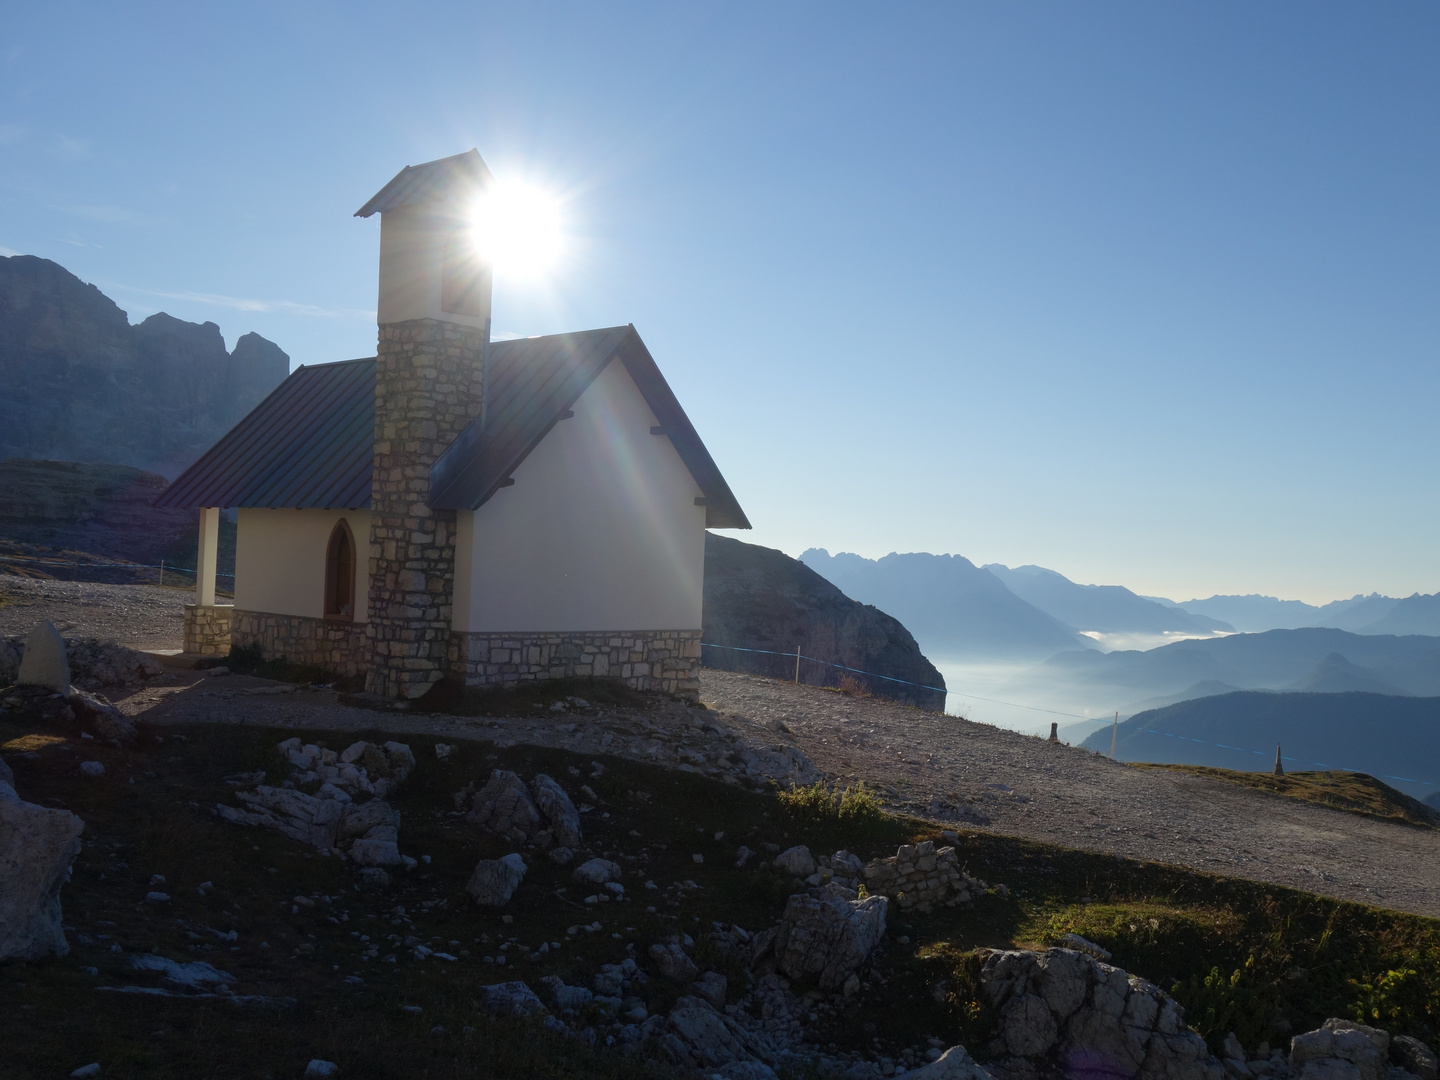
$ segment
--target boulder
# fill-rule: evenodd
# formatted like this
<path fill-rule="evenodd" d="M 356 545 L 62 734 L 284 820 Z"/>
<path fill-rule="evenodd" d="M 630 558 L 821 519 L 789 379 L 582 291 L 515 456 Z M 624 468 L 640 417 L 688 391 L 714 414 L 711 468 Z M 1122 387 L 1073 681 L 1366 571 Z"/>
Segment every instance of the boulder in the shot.
<path fill-rule="evenodd" d="M 580 816 L 569 796 L 553 778 L 543 773 L 536 775 L 532 783 L 535 802 L 544 816 L 555 843 L 573 849 L 578 847 L 582 839 Z"/>
<path fill-rule="evenodd" d="M 24 651 L 16 679 L 17 684 L 43 687 L 64 697 L 69 697 L 71 690 L 71 674 L 65 643 L 49 619 L 42 621 L 26 638 Z"/>
<path fill-rule="evenodd" d="M 621 868 L 615 862 L 599 858 L 593 858 L 583 863 L 572 872 L 572 877 L 576 882 L 595 885 L 603 885 L 609 882 L 616 881 L 621 877 Z"/>
<path fill-rule="evenodd" d="M 837 991 L 861 968 L 885 932 L 887 898 L 874 896 L 854 901 L 836 897 L 813 897 L 802 893 L 790 896 L 778 926 L 755 937 L 752 950 L 752 964 L 760 964 L 773 954 L 776 968 L 788 978 L 815 977 L 822 991 Z"/>
<path fill-rule="evenodd" d="M 698 997 L 681 997 L 666 1018 L 663 1045 L 670 1056 L 679 1063 L 692 1067 L 712 1070 L 738 1063 L 764 1062 L 764 1058 L 774 1061 L 774 1048 L 760 1044 L 758 1038 L 715 1010 L 708 1002 Z"/>
<path fill-rule="evenodd" d="M 493 771 L 488 782 L 469 801 L 470 808 L 466 820 L 518 843 L 526 841 L 542 830 L 542 821 L 540 813 L 526 786 L 514 772 L 498 769 Z"/>
<path fill-rule="evenodd" d="M 1436 1080 L 1440 1073 L 1440 1064 L 1434 1051 L 1427 1045 L 1418 1039 L 1408 1036 L 1395 1036 L 1390 1040 L 1390 1054 L 1392 1059 L 1404 1069 L 1423 1080 Z"/>
<path fill-rule="evenodd" d="M 1330 1018 L 1318 1029 L 1297 1035 L 1291 1041 L 1290 1063 L 1292 1071 L 1302 1080 L 1384 1080 L 1390 1049 L 1390 1037 L 1387 1031 L 1339 1018 Z"/>
<path fill-rule="evenodd" d="M 538 996 L 522 981 L 511 981 L 481 987 L 484 1008 L 490 1015 L 501 1018 L 538 1016 L 546 1014 L 547 1010 Z"/>
<path fill-rule="evenodd" d="M 655 972 L 675 985 L 683 987 L 695 980 L 699 973 L 698 968 L 678 943 L 649 945 L 648 953 L 652 967 Z"/>
<path fill-rule="evenodd" d="M 69 811 L 41 807 L 22 801 L 14 791 L 7 767 L 0 781 L 0 960 L 13 959 L 37 960 L 50 956 L 65 956 L 69 950 L 62 928 L 60 891 L 69 874 L 71 864 L 81 847 L 80 837 L 85 824 Z"/>
<path fill-rule="evenodd" d="M 316 796 L 290 789 L 261 785 L 250 791 L 238 791 L 237 796 L 246 809 L 218 804 L 216 810 L 218 817 L 236 824 L 264 827 L 322 851 L 340 851 L 362 867 L 409 866 L 415 862 L 398 851 L 399 813 L 382 799 L 376 798 L 357 804 L 343 791 L 327 783 Z"/>
<path fill-rule="evenodd" d="M 549 975 L 541 978 L 540 983 L 550 997 L 556 1008 L 562 1011 L 577 1010 L 590 1003 L 594 997 L 592 991 L 583 987 L 566 985 L 559 976 Z"/>
<path fill-rule="evenodd" d="M 774 863 L 777 868 L 798 877 L 807 877 L 816 872 L 816 865 L 810 850 L 805 845 L 798 845 L 785 850 L 775 857 Z"/>
<path fill-rule="evenodd" d="M 478 905 L 491 907 L 500 907 L 508 903 L 526 874 L 526 867 L 522 856 L 516 852 L 495 860 L 480 860 L 466 885 L 466 890 Z"/>
<path fill-rule="evenodd" d="M 134 723 L 120 710 L 101 696 L 78 689 L 73 689 L 68 700 L 76 718 L 82 725 L 93 730 L 99 736 L 125 743 L 134 742 L 138 734 Z"/>
<path fill-rule="evenodd" d="M 718 1010 L 723 1008 L 726 1002 L 728 983 L 725 975 L 711 971 L 700 976 L 695 981 L 693 989 L 696 996 L 701 997 Z"/>
<path fill-rule="evenodd" d="M 964 1046 L 957 1045 L 948 1049 L 936 1060 L 906 1074 L 908 1080 L 993 1080 L 990 1074 L 972 1059 Z M 1077 1070 L 1075 1075 L 1083 1075 Z"/>
<path fill-rule="evenodd" d="M 1183 1008 L 1152 984 L 1076 950 L 1053 948 L 1038 952 L 982 950 L 980 984 L 998 1017 L 998 1033 L 986 1049 L 991 1071 L 1000 1077 L 1068 1074 L 1076 1061 L 1095 1062 L 1095 1071 L 1143 1080 L 1225 1080 L 1224 1066 L 1209 1053 L 1204 1040 L 1185 1026 Z"/>

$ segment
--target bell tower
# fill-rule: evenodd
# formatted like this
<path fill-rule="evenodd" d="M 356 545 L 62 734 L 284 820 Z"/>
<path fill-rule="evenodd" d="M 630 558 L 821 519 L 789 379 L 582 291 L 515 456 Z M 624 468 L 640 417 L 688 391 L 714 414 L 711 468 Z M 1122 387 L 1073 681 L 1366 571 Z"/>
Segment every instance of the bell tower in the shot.
<path fill-rule="evenodd" d="M 466 153 L 403 169 L 355 215 L 381 215 L 374 448 L 371 512 L 368 639 L 372 657 L 367 689 L 394 698 L 416 698 L 448 672 L 455 562 L 455 512 L 429 507 L 430 467 L 483 406 L 485 352 L 489 342 L 492 273 L 488 260 L 475 248 L 472 224 L 475 203 L 494 181 L 476 149 Z"/>

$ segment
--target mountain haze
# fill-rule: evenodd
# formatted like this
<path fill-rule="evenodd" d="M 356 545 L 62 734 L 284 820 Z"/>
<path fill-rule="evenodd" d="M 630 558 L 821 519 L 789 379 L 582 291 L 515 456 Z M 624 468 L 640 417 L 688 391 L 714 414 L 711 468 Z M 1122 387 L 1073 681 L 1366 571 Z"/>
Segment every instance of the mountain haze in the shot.
<path fill-rule="evenodd" d="M 1238 631 L 1255 633 L 1271 630 L 1321 626 L 1359 632 L 1372 632 L 1364 628 L 1388 614 L 1399 601 L 1378 594 L 1360 595 L 1318 606 L 1295 600 L 1284 600 L 1269 596 L 1251 594 L 1247 595 L 1219 595 L 1181 602 L 1178 606 L 1193 614 L 1206 616 L 1228 622 Z"/>
<path fill-rule="evenodd" d="M 1121 585 L 1079 585 L 1057 572 L 1033 565 L 1010 568 L 1000 564 L 987 564 L 982 568 L 995 576 L 1019 597 L 1064 623 L 1083 631 L 1124 634 L 1144 634 L 1233 632 L 1235 628 L 1226 622 L 1142 597 Z"/>
<path fill-rule="evenodd" d="M 958 555 L 890 554 L 876 561 L 847 553 L 833 554 L 818 548 L 805 551 L 799 559 L 849 596 L 887 611 L 903 622 L 930 656 L 939 658 L 1038 659 L 1062 650 L 1090 647 L 1090 642 L 1068 626 L 1020 598 L 993 575 Z"/>

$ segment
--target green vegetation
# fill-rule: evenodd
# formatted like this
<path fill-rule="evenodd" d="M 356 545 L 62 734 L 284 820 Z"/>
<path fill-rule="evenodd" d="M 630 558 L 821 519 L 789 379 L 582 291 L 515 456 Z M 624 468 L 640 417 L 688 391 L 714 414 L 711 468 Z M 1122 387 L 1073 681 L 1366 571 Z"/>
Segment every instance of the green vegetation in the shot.
<path fill-rule="evenodd" d="M 1368 774 L 1341 770 L 1325 771 L 1301 771 L 1278 776 L 1268 773 L 1239 771 L 1199 765 L 1135 763 L 1132 767 L 1174 770 L 1226 781 L 1279 795 L 1385 820 L 1426 827 L 1440 826 L 1440 812 L 1397 790 Z"/>
<path fill-rule="evenodd" d="M 870 790 L 814 787 L 767 795 L 636 762 L 533 747 L 459 741 L 448 759 L 436 759 L 433 736 L 405 736 L 420 764 L 390 800 L 402 814 L 400 849 L 431 860 L 385 887 L 358 886 L 350 867 L 277 835 L 220 822 L 210 808 L 234 798 L 225 776 L 262 770 L 276 783 L 288 772 L 273 748 L 291 732 L 212 724 L 160 730 L 138 749 L 120 749 L 0 719 L 0 747 L 30 802 L 72 809 L 86 821 L 85 847 L 62 894 L 73 953 L 62 961 L 0 967 L 0 1031 L 8 1079 L 49 1078 L 99 1060 L 107 1077 L 296 1077 L 312 1056 L 337 1061 L 345 1077 L 662 1077 L 674 1069 L 517 1022 L 491 1022 L 477 1005 L 484 984 L 551 974 L 586 985 L 596 968 L 679 932 L 694 935 L 697 962 L 723 970 L 737 991 L 745 987 L 745 967 L 708 939 L 712 920 L 760 930 L 774 923 L 796 883 L 772 868 L 733 869 L 740 845 L 763 853 L 806 842 L 818 853 L 844 847 L 866 858 L 893 853 L 897 843 L 942 837 L 929 823 L 883 813 Z M 970 906 L 923 915 L 892 910 L 890 933 L 875 954 L 874 990 L 863 991 L 817 1025 L 819 1041 L 860 1049 L 877 1034 L 886 1053 L 934 1035 L 981 1051 L 992 1017 L 977 991 L 978 947 L 1040 947 L 1071 931 L 1111 949 L 1116 964 L 1174 993 L 1213 1046 L 1232 1029 L 1249 1045 L 1315 1026 L 1329 1015 L 1351 1016 L 1430 1040 L 1440 1033 L 1440 922 L 1241 881 L 967 831 L 955 843 L 966 870 L 998 887 Z M 508 916 L 475 908 L 462 889 L 476 861 L 512 850 L 454 815 L 453 793 L 497 767 L 553 775 L 572 791 L 589 784 L 596 808 L 584 816 L 587 849 L 622 863 L 633 902 L 589 905 L 565 868 L 537 854 Z M 97 987 L 147 983 L 122 962 L 140 951 L 207 961 L 233 975 L 237 993 L 295 998 L 294 1007 L 240 1007 L 225 1001 L 100 992 Z M 666 1010 L 681 991 L 653 977 L 642 990 L 651 1012 Z M 303 734 L 335 749 L 380 731 Z M 153 874 L 164 875 L 169 905 L 143 904 Z M 458 958 L 414 960 L 406 939 Z M 106 764 L 104 780 L 84 778 L 76 766 L 89 758 Z M 505 967 L 482 963 L 485 955 L 508 957 Z M 211 931 L 237 933 L 233 946 Z M 599 920 L 600 931 L 569 930 Z"/>

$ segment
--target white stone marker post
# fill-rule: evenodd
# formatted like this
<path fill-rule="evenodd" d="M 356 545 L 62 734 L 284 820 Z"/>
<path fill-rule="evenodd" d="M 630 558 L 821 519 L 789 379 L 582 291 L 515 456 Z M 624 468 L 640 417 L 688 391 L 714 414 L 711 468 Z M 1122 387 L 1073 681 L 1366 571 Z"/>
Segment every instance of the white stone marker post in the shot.
<path fill-rule="evenodd" d="M 199 513 L 199 540 L 197 550 L 196 585 L 196 605 L 200 607 L 211 607 L 215 606 L 216 576 L 218 558 L 219 508 L 202 508 Z"/>

